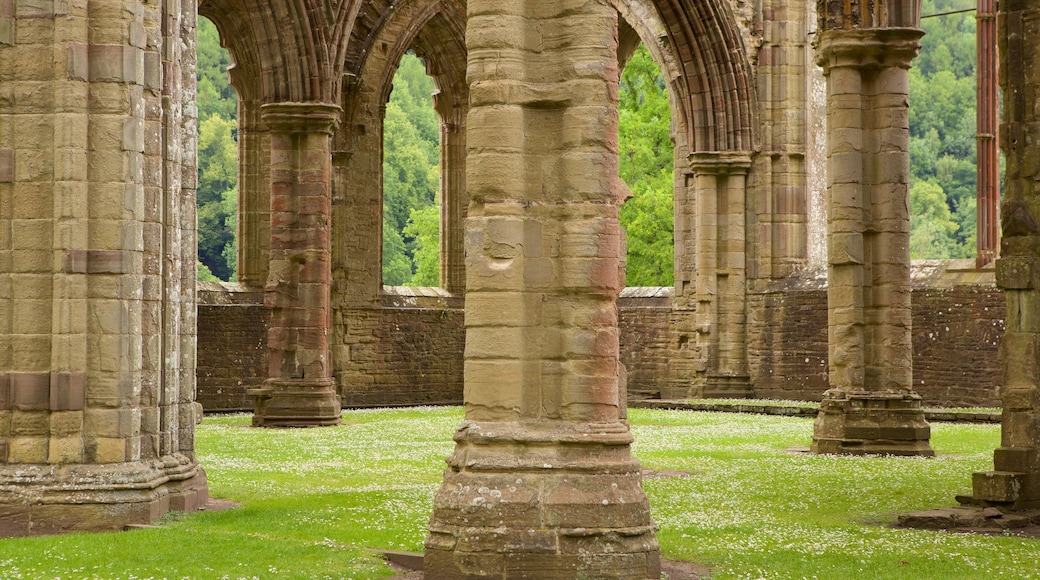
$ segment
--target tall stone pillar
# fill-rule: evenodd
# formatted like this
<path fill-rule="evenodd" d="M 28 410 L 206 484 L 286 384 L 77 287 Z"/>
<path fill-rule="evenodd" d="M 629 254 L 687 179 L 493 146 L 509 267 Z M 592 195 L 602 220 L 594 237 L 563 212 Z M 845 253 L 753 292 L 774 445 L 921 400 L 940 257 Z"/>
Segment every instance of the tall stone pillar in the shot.
<path fill-rule="evenodd" d="M 616 9 L 607 0 L 572 3 L 471 0 L 468 4 L 467 41 L 471 107 L 468 120 L 467 185 L 471 200 L 466 227 L 466 288 L 465 419 L 455 436 L 456 446 L 435 501 L 426 542 L 425 573 L 429 580 L 523 577 L 544 579 L 581 578 L 656 579 L 660 576 L 659 551 L 637 460 L 630 454 L 631 437 L 620 392 L 616 296 L 620 289 L 620 230 L 618 222 Z"/>
<path fill-rule="evenodd" d="M 696 265 L 695 284 L 698 354 L 704 369 L 701 380 L 695 382 L 689 395 L 704 398 L 736 398 L 753 396 L 747 361 L 746 302 L 746 260 L 745 251 L 746 229 L 746 177 L 751 161 L 748 153 L 716 153 L 692 153 L 689 163 L 696 179 Z"/>
<path fill-rule="evenodd" d="M 0 536 L 29 535 L 92 530 L 121 530 L 128 524 L 146 524 L 171 509 L 193 510 L 206 500 L 206 479 L 194 456 L 195 233 L 194 56 L 195 2 L 174 0 L 160 4 L 124 0 L 90 3 L 35 4 L 0 0 Z"/>
<path fill-rule="evenodd" d="M 269 263 L 270 219 L 270 141 L 262 120 L 260 100 L 241 98 L 238 105 L 238 145 L 239 149 L 238 170 L 238 235 L 237 278 L 240 283 L 250 288 L 261 288 L 266 282 Z M 242 95 L 248 91 L 236 89 Z M 232 76 L 233 80 L 237 79 L 237 74 Z M 245 85 L 240 80 L 237 85 Z"/>
<path fill-rule="evenodd" d="M 896 0 L 851 8 L 845 2 L 821 0 L 819 7 L 820 23 L 817 35 L 817 59 L 827 77 L 828 327 L 830 390 L 825 394 L 814 429 L 812 448 L 816 453 L 933 455 L 929 442 L 930 429 L 912 387 L 908 183 L 909 176 L 908 71 L 923 32 L 905 18 L 904 7 Z"/>
<path fill-rule="evenodd" d="M 465 190 L 465 166 L 466 150 L 464 109 L 457 99 L 444 98 L 443 93 L 435 93 L 434 104 L 442 120 L 440 138 L 441 148 L 440 170 L 441 174 L 440 202 L 442 207 L 440 225 L 440 286 L 454 294 L 463 294 L 465 287 L 464 230 L 467 201 Z"/>
<path fill-rule="evenodd" d="M 973 496 L 976 501 L 1010 506 L 1019 509 L 1040 507 L 1040 185 L 1035 178 L 1040 172 L 1040 115 L 1034 97 L 1040 89 L 1040 19 L 1040 6 L 1033 2 L 1005 0 L 998 5 L 998 31 L 999 75 L 1003 96 L 1003 120 L 999 132 L 1001 145 L 1007 160 L 1001 217 L 1002 229 L 1000 256 L 996 263 L 997 285 L 1004 290 L 1007 302 L 1006 332 L 999 348 L 1003 372 L 1001 445 L 994 453 L 994 470 L 973 474 Z"/>
<path fill-rule="evenodd" d="M 265 291 L 265 304 L 272 312 L 268 335 L 268 378 L 261 389 L 253 390 L 256 402 L 253 426 L 278 427 L 335 425 L 340 423 L 340 402 L 331 373 L 331 360 L 329 351 L 331 256 L 331 137 L 339 119 L 340 107 L 321 103 L 277 103 L 262 106 L 262 118 L 270 131 L 271 165 L 271 227 L 270 260 Z"/>

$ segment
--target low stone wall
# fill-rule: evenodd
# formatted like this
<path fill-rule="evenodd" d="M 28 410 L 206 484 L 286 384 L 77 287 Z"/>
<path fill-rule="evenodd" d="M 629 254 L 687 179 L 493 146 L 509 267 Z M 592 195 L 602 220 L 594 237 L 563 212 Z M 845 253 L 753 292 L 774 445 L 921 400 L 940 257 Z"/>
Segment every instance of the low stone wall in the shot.
<path fill-rule="evenodd" d="M 461 403 L 463 390 L 464 314 L 461 299 L 430 290 L 388 289 L 377 305 L 335 311 L 333 350 L 334 368 L 344 406 L 351 407 Z M 1004 329 L 1004 297 L 988 278 L 917 268 L 913 296 L 914 388 L 929 406 L 999 406 L 999 364 L 997 352 Z M 748 345 L 751 376 L 758 398 L 801 400 L 819 400 L 827 387 L 827 297 L 822 280 L 802 280 L 748 295 Z M 252 410 L 252 400 L 245 391 L 263 382 L 267 311 L 262 307 L 262 295 L 231 284 L 200 285 L 198 345 L 198 400 L 207 411 Z M 672 313 L 670 289 L 631 289 L 626 289 L 618 301 L 621 359 L 627 370 L 628 390 L 633 398 L 653 397 L 669 384 L 674 348 L 670 331 Z"/>
<path fill-rule="evenodd" d="M 269 312 L 263 305 L 262 292 L 249 290 L 237 284 L 227 283 L 198 283 L 197 379 L 197 400 L 203 407 L 203 412 L 253 410 L 253 398 L 246 394 L 246 390 L 261 386 L 266 376 L 265 358 Z"/>
<path fill-rule="evenodd" d="M 748 349 L 750 374 L 757 398 L 819 401 L 828 387 L 827 322 L 827 290 L 810 285 L 748 295 Z"/>
<path fill-rule="evenodd" d="M 625 288 L 618 300 L 620 357 L 627 370 L 627 387 L 630 398 L 642 398 L 653 397 L 661 391 L 663 382 L 668 380 L 673 347 L 670 340 L 669 325 L 672 308 L 672 295 L 669 288 Z"/>
<path fill-rule="evenodd" d="M 461 404 L 463 399 L 463 356 L 465 344 L 464 319 L 461 300 L 429 289 L 388 288 L 378 307 L 346 309 L 336 312 L 333 354 L 336 378 L 345 407 L 358 407 L 433 404 Z M 410 290 L 426 290 L 425 294 L 405 294 Z"/>

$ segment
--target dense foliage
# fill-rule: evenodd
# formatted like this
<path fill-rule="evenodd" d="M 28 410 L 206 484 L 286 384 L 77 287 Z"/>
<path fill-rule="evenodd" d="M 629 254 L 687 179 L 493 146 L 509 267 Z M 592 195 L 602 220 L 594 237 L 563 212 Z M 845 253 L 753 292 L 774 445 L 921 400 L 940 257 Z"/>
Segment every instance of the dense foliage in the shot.
<path fill-rule="evenodd" d="M 621 208 L 621 223 L 626 232 L 627 248 L 626 278 L 628 286 L 671 286 L 674 280 L 673 203 L 673 145 L 670 134 L 671 128 L 669 104 L 661 71 L 644 46 L 640 46 L 628 63 L 621 77 L 619 92 L 619 173 L 634 195 Z"/>

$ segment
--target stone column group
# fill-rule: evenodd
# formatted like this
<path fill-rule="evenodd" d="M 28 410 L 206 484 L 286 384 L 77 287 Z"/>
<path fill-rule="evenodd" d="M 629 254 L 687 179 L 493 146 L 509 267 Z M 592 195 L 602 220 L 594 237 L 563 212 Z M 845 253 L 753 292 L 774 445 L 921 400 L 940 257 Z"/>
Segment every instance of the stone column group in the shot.
<path fill-rule="evenodd" d="M 917 51 L 923 31 L 915 27 L 917 17 L 910 2 L 892 1 L 850 8 L 846 2 L 819 1 L 820 24 L 816 40 L 817 59 L 827 79 L 828 342 L 830 390 L 824 396 L 814 430 L 812 449 L 817 453 L 934 455 L 928 443 L 930 430 L 912 387 L 908 184 L 909 180 L 908 68 Z"/>
<path fill-rule="evenodd" d="M 1004 290 L 1007 302 L 1006 328 L 1000 351 L 1003 372 L 1001 393 L 1003 406 L 1001 444 L 994 454 L 994 470 L 973 474 L 973 498 L 979 502 L 1017 508 L 1040 508 L 1040 185 L 1035 178 L 1040 172 L 1040 156 L 1036 147 L 1040 140 L 1040 111 L 1036 106 L 1035 96 L 1040 90 L 1040 4 L 1020 0 L 1004 0 L 998 4 L 999 73 L 1003 96 L 1003 119 L 999 131 L 1000 143 L 1007 159 L 1001 218 L 1002 232 L 1000 256 L 996 263 L 997 286 Z"/>

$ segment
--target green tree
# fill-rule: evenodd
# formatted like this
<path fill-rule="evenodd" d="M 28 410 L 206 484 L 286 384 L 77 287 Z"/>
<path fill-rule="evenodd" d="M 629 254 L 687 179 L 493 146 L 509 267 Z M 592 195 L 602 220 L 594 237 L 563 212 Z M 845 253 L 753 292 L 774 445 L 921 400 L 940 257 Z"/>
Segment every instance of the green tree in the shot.
<path fill-rule="evenodd" d="M 957 252 L 957 245 L 952 235 L 956 232 L 958 225 L 952 218 L 951 212 L 947 204 L 947 197 L 941 186 L 931 181 L 922 180 L 913 183 L 910 190 L 911 235 L 910 240 L 910 259 L 947 259 L 955 256 Z"/>
<path fill-rule="evenodd" d="M 413 209 L 404 233 L 416 241 L 414 254 L 415 272 L 410 284 L 417 286 L 438 286 L 440 282 L 440 242 L 439 237 L 440 205 L 436 204 L 419 209 Z"/>
<path fill-rule="evenodd" d="M 620 212 L 621 225 L 625 229 L 627 243 L 626 278 L 628 286 L 671 286 L 674 282 L 674 228 L 673 163 L 674 147 L 670 136 L 671 126 L 669 103 L 660 69 L 644 46 L 640 46 L 629 61 L 620 80 L 619 95 L 619 175 L 628 185 L 634 196 L 623 205 Z"/>
<path fill-rule="evenodd" d="M 237 233 L 237 101 L 235 93 L 228 83 L 227 68 L 232 64 L 228 52 L 220 47 L 218 31 L 211 21 L 199 17 L 197 33 L 197 73 L 198 85 L 197 102 L 199 111 L 198 176 L 197 193 L 199 279 L 234 280 L 236 275 Z"/>
<path fill-rule="evenodd" d="M 228 120 L 235 120 L 237 116 L 237 99 L 234 89 L 230 86 L 227 71 L 232 64 L 230 54 L 221 47 L 216 26 L 210 20 L 199 16 L 197 27 L 196 51 L 197 57 L 197 102 L 199 119 L 202 120 L 215 115 Z"/>

